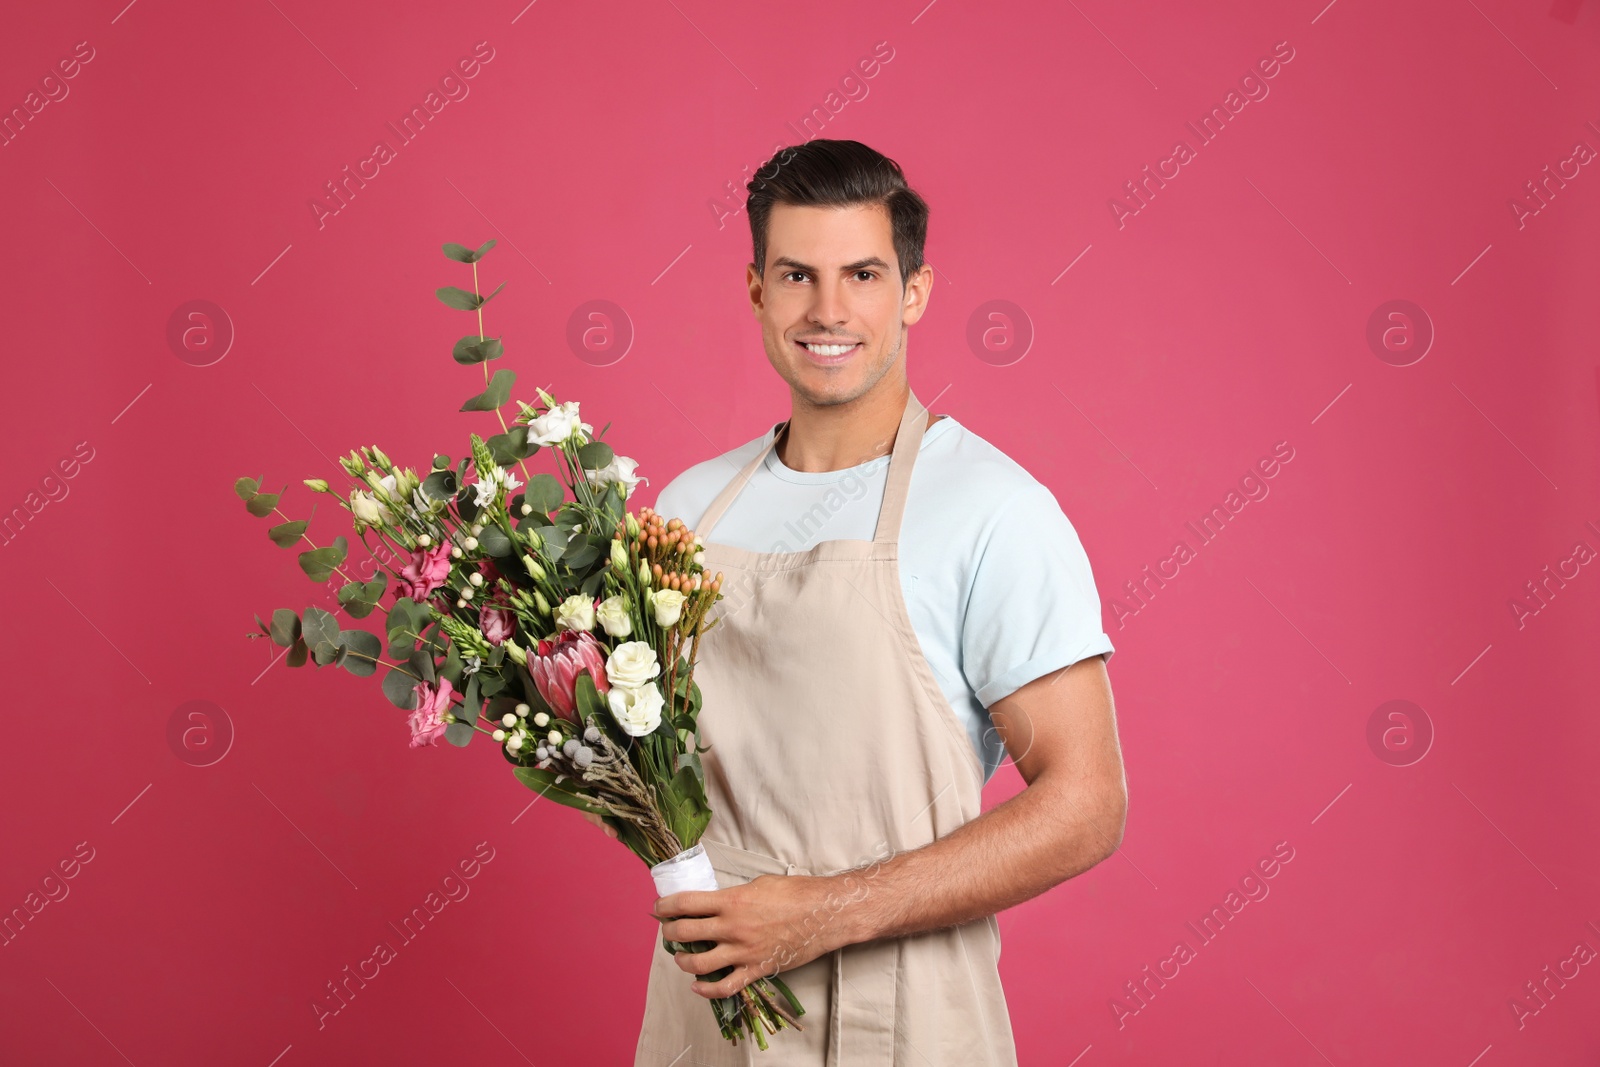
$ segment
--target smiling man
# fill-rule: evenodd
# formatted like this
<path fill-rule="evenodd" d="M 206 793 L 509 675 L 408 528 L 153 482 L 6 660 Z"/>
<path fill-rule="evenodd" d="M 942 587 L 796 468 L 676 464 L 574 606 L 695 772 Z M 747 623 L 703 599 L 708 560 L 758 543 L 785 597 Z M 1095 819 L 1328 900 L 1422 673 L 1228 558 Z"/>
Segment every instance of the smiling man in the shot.
<path fill-rule="evenodd" d="M 907 385 L 908 334 L 927 309 L 934 273 L 922 258 L 928 210 L 892 160 L 855 141 L 815 140 L 776 155 L 747 186 L 754 251 L 746 282 L 769 362 L 790 389 L 791 416 L 744 446 L 688 469 L 662 491 L 655 510 L 691 522 L 705 546 L 705 569 L 725 572 L 723 619 L 706 637 L 697 663 L 706 782 L 714 813 L 702 842 L 725 889 L 667 894 L 654 904 L 667 940 L 717 942 L 709 952 L 669 954 L 657 939 L 635 1064 L 1015 1065 L 1011 1022 L 1000 980 L 997 912 L 1038 895 L 1109 857 L 1122 838 L 1127 795 L 1105 662 L 1112 652 L 1087 556 L 1050 490 L 950 415 L 931 415 Z M 704 999 L 727 996 L 778 972 L 807 1009 L 800 1032 L 780 1031 L 766 1053 L 722 1039 Z M 1008 755 L 1027 785 L 1018 795 L 982 813 L 981 788 Z M 709 983 L 697 976 L 732 966 L 729 976 Z"/>

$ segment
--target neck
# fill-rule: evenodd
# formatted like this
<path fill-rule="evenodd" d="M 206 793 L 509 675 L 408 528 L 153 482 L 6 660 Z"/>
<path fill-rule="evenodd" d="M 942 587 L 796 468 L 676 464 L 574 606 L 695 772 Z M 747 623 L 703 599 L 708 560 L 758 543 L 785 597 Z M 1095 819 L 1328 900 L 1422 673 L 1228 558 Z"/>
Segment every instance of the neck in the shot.
<path fill-rule="evenodd" d="M 849 402 L 833 405 L 817 405 L 796 394 L 792 394 L 792 410 L 788 427 L 776 447 L 779 460 L 792 470 L 817 473 L 849 469 L 891 452 L 910 395 L 909 384 L 903 378 L 894 384 L 872 390 Z M 928 426 L 944 416 L 929 414 Z"/>

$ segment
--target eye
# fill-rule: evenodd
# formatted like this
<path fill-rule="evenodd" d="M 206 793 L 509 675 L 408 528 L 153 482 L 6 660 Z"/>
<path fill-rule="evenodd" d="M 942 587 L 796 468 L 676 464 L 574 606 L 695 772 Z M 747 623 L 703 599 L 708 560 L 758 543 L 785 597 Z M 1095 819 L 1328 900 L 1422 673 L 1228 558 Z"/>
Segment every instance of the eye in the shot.
<path fill-rule="evenodd" d="M 872 280 L 878 275 L 873 271 L 865 269 L 856 272 L 857 276 L 865 275 L 867 280 Z"/>
<path fill-rule="evenodd" d="M 797 275 L 804 277 L 805 272 L 796 270 L 787 272 L 783 276 L 783 280 L 786 281 Z"/>

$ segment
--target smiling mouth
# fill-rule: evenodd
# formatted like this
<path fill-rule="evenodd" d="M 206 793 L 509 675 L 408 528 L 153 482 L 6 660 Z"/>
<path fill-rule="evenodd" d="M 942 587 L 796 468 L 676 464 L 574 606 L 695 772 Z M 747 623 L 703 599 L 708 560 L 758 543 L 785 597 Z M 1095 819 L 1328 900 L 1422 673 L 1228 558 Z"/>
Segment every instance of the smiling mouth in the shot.
<path fill-rule="evenodd" d="M 840 362 L 855 352 L 860 346 L 860 342 L 833 343 L 795 342 L 802 348 L 815 360 L 826 362 Z"/>

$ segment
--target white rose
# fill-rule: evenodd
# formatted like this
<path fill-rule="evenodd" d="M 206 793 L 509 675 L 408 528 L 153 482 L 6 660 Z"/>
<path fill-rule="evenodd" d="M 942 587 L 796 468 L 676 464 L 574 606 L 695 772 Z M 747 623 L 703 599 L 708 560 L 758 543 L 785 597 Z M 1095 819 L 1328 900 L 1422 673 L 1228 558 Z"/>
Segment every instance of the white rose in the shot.
<path fill-rule="evenodd" d="M 625 499 L 630 496 L 640 482 L 648 483 L 648 479 L 636 476 L 637 461 L 630 458 L 614 455 L 610 463 L 600 469 L 586 469 L 585 473 L 592 485 L 601 489 L 614 482 L 623 484 Z"/>
<path fill-rule="evenodd" d="M 626 637 L 631 631 L 631 619 L 627 609 L 626 599 L 620 595 L 614 595 L 602 601 L 596 612 L 596 618 L 606 633 L 612 637 Z"/>
<path fill-rule="evenodd" d="M 685 595 L 679 591 L 667 589 L 653 591 L 652 600 L 656 621 L 659 626 L 670 627 L 676 624 L 681 616 L 683 605 L 686 599 Z"/>
<path fill-rule="evenodd" d="M 555 620 L 558 629 L 581 631 L 592 631 L 595 621 L 595 612 L 592 599 L 582 594 L 577 594 L 564 599 L 556 609 Z"/>
<path fill-rule="evenodd" d="M 637 688 L 645 686 L 660 674 L 660 666 L 655 652 L 648 642 L 632 641 L 619 644 L 610 654 L 606 662 L 606 676 L 611 685 L 627 688 Z"/>
<path fill-rule="evenodd" d="M 637 688 L 614 685 L 606 693 L 612 714 L 625 733 L 636 737 L 648 734 L 659 726 L 664 705 L 664 699 L 656 686 L 652 684 Z"/>

